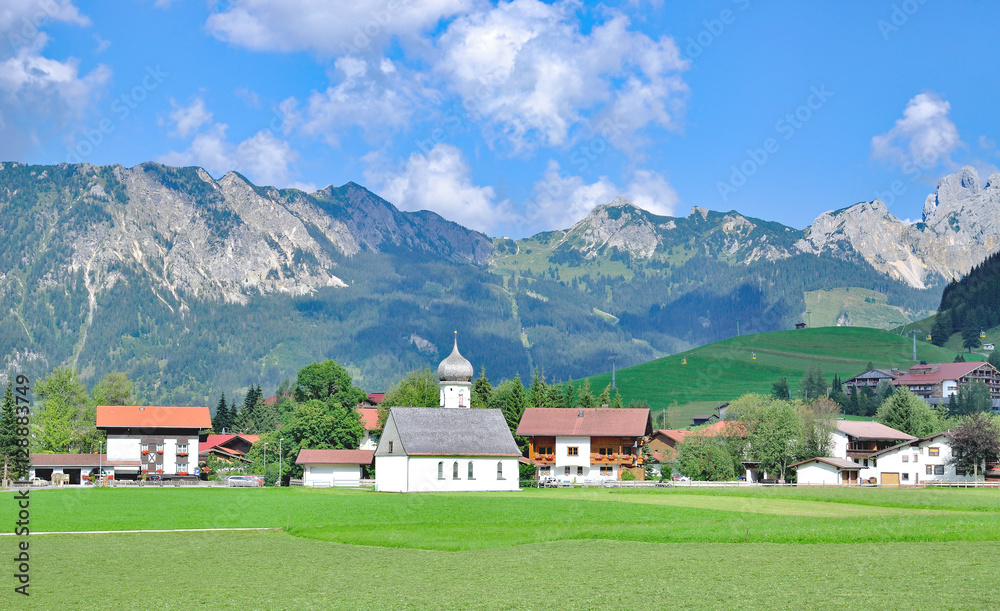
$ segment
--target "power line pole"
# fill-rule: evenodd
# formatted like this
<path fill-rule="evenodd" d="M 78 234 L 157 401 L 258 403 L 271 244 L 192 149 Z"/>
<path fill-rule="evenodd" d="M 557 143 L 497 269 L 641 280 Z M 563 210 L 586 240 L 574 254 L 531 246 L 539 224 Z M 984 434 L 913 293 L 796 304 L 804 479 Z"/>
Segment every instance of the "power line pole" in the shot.
<path fill-rule="evenodd" d="M 806 315 L 807 313 L 807 324 L 810 329 L 811 327 L 811 310 L 807 310 Z"/>
<path fill-rule="evenodd" d="M 612 373 L 611 390 L 616 390 L 616 360 L 618 357 L 618 355 L 614 355 L 608 358 L 612 363 Z"/>
<path fill-rule="evenodd" d="M 740 333 L 740 319 L 738 316 L 736 319 L 737 333 L 738 338 L 741 334 Z"/>

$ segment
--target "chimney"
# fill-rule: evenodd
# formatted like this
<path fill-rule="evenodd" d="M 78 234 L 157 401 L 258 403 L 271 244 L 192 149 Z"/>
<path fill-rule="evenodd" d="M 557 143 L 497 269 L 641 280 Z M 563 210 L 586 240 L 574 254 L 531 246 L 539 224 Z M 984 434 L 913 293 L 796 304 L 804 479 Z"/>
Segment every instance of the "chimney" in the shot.
<path fill-rule="evenodd" d="M 606 409 L 609 408 L 609 404 L 602 404 L 601 407 L 602 409 Z"/>
<path fill-rule="evenodd" d="M 578 411 L 578 417 L 582 418 L 584 416 L 584 412 L 582 409 Z"/>

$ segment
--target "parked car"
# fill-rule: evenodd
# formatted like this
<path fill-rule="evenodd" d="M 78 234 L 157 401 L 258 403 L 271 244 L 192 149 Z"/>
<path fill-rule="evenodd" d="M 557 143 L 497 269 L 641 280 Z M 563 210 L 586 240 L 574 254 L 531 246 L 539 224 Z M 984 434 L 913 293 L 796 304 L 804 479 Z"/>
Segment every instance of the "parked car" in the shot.
<path fill-rule="evenodd" d="M 539 479 L 538 486 L 539 488 L 558 487 L 558 480 L 554 477 L 546 476 Z"/>
<path fill-rule="evenodd" d="M 259 484 L 256 478 L 249 476 L 235 475 L 237 476 L 230 476 L 226 478 L 226 483 L 228 487 L 259 487 Z"/>

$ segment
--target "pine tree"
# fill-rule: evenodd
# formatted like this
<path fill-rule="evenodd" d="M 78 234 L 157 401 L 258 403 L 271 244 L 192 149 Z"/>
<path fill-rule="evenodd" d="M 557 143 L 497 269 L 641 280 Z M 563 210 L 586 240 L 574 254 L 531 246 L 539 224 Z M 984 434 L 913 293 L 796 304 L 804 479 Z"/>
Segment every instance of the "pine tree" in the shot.
<path fill-rule="evenodd" d="M 5 391 L 2 404 L 2 413 L 0 413 L 0 458 L 2 462 L 3 476 L 8 479 L 17 479 L 23 475 L 17 468 L 20 462 L 15 460 L 19 450 L 17 428 L 17 406 L 13 391 L 13 385 L 9 382 Z"/>
<path fill-rule="evenodd" d="M 485 375 L 485 368 L 481 368 L 480 376 L 473 383 L 471 404 L 473 408 L 484 408 L 489 405 L 491 396 L 493 389 L 488 379 Z"/>
<path fill-rule="evenodd" d="M 580 388 L 578 395 L 578 401 L 579 407 L 586 409 L 596 408 L 596 400 L 592 394 L 589 379 L 584 379 L 584 381 Z"/>
<path fill-rule="evenodd" d="M 576 407 L 577 401 L 575 390 L 571 380 L 566 385 L 562 403 L 564 408 L 572 408 Z"/>
<path fill-rule="evenodd" d="M 611 391 L 610 384 L 601 392 L 597 402 L 599 406 L 610 405 L 611 402 L 610 389 Z"/>
<path fill-rule="evenodd" d="M 612 402 L 611 407 L 616 409 L 620 409 L 624 408 L 623 402 L 620 394 L 617 389 L 616 389 L 613 401 Z"/>
<path fill-rule="evenodd" d="M 218 434 L 222 434 L 228 432 L 232 428 L 232 424 L 229 409 L 227 405 L 224 392 L 223 392 L 217 405 L 215 415 L 212 420 L 212 429 Z"/>
<path fill-rule="evenodd" d="M 548 396 L 547 386 L 544 377 L 536 366 L 533 373 L 532 380 L 528 393 L 529 407 L 546 407 Z"/>

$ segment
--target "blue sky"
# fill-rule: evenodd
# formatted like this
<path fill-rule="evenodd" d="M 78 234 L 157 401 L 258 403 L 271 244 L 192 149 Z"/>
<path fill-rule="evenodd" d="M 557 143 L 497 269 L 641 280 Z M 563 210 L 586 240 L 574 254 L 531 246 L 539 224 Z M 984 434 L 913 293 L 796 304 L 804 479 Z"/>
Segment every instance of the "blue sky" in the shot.
<path fill-rule="evenodd" d="M 0 5 L 0 159 L 42 164 L 68 162 L 133 165 L 149 160 L 204 167 L 216 178 L 233 169 L 259 184 L 310 190 L 355 180 L 406 210 L 429 209 L 491 235 L 519 236 L 567 227 L 618 194 L 655 213 L 686 216 L 692 206 L 729 210 L 802 228 L 822 212 L 881 197 L 901 219 L 917 220 L 938 179 L 968 163 L 985 179 L 1000 166 L 996 112 L 1000 81 L 991 63 L 999 56 L 998 3 L 927 0 L 789 3 L 731 0 L 692 3 L 623 1 L 606 3 L 454 0 L 357 0 L 350 2 L 279 0 L 84 2 L 69 0 L 4 0 Z"/>

